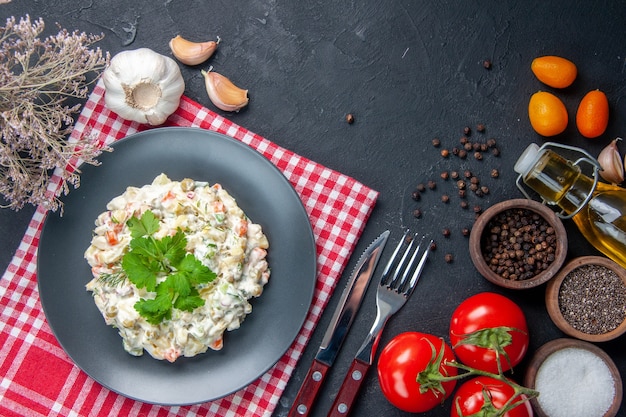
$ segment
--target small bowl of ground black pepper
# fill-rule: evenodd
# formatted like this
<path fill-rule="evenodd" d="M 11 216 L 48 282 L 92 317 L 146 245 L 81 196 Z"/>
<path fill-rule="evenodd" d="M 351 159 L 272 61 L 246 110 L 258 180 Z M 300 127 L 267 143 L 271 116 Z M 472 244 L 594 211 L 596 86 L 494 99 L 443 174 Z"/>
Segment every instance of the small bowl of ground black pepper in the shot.
<path fill-rule="evenodd" d="M 626 270 L 610 259 L 600 256 L 582 256 L 574 259 L 567 263 L 552 281 L 548 283 L 546 290 L 546 304 L 549 315 L 557 327 L 566 334 L 572 337 L 591 342 L 603 342 L 617 338 L 626 332 Z"/>
<path fill-rule="evenodd" d="M 561 220 L 551 209 L 540 203 L 529 199 L 513 199 L 498 203 L 490 207 L 479 216 L 472 229 L 469 246 L 471 259 L 478 271 L 489 281 L 502 287 L 513 289 L 528 289 L 542 284 L 554 277 L 564 263 L 567 254 L 568 246 L 566 230 Z"/>

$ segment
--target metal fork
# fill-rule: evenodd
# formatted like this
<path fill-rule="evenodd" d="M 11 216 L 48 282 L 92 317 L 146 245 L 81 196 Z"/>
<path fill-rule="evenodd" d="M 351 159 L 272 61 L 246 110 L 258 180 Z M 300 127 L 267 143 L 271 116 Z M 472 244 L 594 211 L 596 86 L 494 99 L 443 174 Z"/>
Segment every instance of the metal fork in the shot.
<path fill-rule="evenodd" d="M 379 340 L 383 330 L 389 318 L 397 312 L 403 306 L 414 291 L 429 254 L 432 240 L 428 243 L 424 252 L 415 266 L 425 238 L 421 238 L 416 249 L 417 234 L 414 235 L 402 253 L 401 251 L 411 231 L 406 230 L 401 240 L 395 249 L 382 274 L 376 297 L 377 311 L 377 316 L 369 333 L 353 361 L 327 417 L 334 417 L 347 416 L 350 412 L 366 373 L 373 362 Z"/>

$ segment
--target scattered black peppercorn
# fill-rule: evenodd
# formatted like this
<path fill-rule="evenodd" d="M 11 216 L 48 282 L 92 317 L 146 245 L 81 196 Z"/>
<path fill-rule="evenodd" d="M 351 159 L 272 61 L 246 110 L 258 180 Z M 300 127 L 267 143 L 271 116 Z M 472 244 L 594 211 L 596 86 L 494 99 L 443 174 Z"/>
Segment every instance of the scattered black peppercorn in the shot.
<path fill-rule="evenodd" d="M 450 237 L 451 233 L 450 229 L 446 228 L 445 227 L 442 231 L 443 236 L 447 238 Z"/>
<path fill-rule="evenodd" d="M 469 169 L 472 161 L 465 161 L 461 169 L 446 166 L 444 170 L 440 171 L 439 175 L 444 184 L 436 185 L 436 177 L 417 185 L 412 195 L 415 201 L 423 201 L 425 196 L 424 191 L 427 189 L 434 190 L 441 187 L 442 192 L 438 193 L 442 202 L 448 204 L 452 199 L 451 195 L 445 187 L 450 187 L 444 183 L 452 179 L 457 190 L 460 207 L 464 210 L 471 209 L 475 220 L 482 214 L 482 208 L 478 205 L 472 205 L 472 198 L 481 198 L 490 192 L 489 188 L 479 180 L 477 176 Z M 432 146 L 438 149 L 441 158 L 449 158 L 453 156 L 465 160 L 470 152 L 476 161 L 486 159 L 491 155 L 499 155 L 499 150 L 496 143 L 496 139 L 492 138 L 487 139 L 477 135 L 486 133 L 485 123 L 477 123 L 474 128 L 467 125 L 463 126 L 459 142 L 456 146 L 450 146 L 438 137 L 432 139 Z M 424 214 L 423 209 L 413 207 L 413 214 L 415 218 L 421 218 Z M 498 170 L 490 167 L 491 178 L 499 178 Z M 466 227 L 461 230 L 463 236 L 469 236 L 470 228 Z M 450 237 L 450 229 L 444 229 L 444 236 Z M 449 254 L 451 263 L 453 256 Z M 433 249 L 437 245 L 433 244 Z M 481 170 L 487 167 L 483 166 Z"/>
<path fill-rule="evenodd" d="M 448 263 L 452 263 L 454 259 L 453 255 L 449 253 L 447 253 L 444 257 L 445 262 Z"/>
<path fill-rule="evenodd" d="M 429 248 L 431 251 L 435 251 L 437 249 L 437 245 L 435 241 L 431 242 Z"/>
<path fill-rule="evenodd" d="M 492 64 L 490 60 L 484 60 L 483 63 L 483 67 L 488 70 L 490 70 L 492 66 Z"/>

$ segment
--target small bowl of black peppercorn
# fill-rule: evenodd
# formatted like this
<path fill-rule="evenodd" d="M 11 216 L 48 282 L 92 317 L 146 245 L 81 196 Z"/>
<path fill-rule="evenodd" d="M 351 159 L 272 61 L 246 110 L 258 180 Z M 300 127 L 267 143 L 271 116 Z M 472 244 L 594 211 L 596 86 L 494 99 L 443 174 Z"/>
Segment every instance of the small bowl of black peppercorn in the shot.
<path fill-rule="evenodd" d="M 469 246 L 472 262 L 483 277 L 494 284 L 511 289 L 528 289 L 544 284 L 557 274 L 565 260 L 568 248 L 566 230 L 561 220 L 553 210 L 538 202 L 527 199 L 512 199 L 495 204 L 484 211 L 477 219 L 471 231 Z"/>

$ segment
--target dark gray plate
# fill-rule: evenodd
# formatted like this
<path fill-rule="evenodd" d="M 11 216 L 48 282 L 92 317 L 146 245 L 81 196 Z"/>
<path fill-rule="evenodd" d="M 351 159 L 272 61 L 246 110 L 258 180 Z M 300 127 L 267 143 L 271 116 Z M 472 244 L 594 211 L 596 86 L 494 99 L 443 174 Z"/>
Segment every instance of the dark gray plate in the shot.
<path fill-rule="evenodd" d="M 277 362 L 295 339 L 304 321 L 312 299 L 316 276 L 316 248 L 308 217 L 296 192 L 278 169 L 259 153 L 246 145 L 226 136 L 202 129 L 173 127 L 151 130 L 132 135 L 114 144 L 114 152 L 101 154 L 101 166 L 82 166 L 81 186 L 66 197 L 63 217 L 51 213 L 45 221 L 38 251 L 38 283 L 43 310 L 54 333 L 63 348 L 75 363 L 92 378 L 109 389 L 136 400 L 165 405 L 187 405 L 214 400 L 241 389 L 256 380 Z M 95 219 L 110 199 L 124 192 L 126 187 L 148 185 L 159 173 L 165 173 L 173 180 L 181 180 L 186 177 L 221 184 L 233 196 L 252 221 L 261 224 L 270 244 L 268 259 L 271 269 L 271 278 L 260 298 L 252 300 L 253 310 L 238 330 L 226 333 L 222 351 L 210 351 L 192 358 L 181 358 L 174 363 L 155 360 L 146 353 L 141 357 L 133 357 L 124 351 L 121 338 L 115 329 L 106 325 L 84 285 L 91 279 L 90 267 L 82 256 L 90 242 Z"/>

